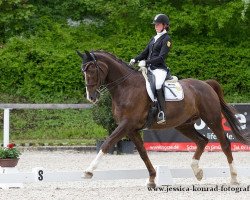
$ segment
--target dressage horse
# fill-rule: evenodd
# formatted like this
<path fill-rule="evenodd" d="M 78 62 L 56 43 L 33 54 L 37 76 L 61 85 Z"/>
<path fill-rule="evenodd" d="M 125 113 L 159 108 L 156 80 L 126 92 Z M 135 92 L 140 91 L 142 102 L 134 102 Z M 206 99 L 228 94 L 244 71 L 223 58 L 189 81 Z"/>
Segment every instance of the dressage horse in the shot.
<path fill-rule="evenodd" d="M 152 102 L 149 97 L 146 90 L 146 84 L 142 74 L 111 54 L 103 51 L 97 51 L 81 53 L 77 51 L 82 60 L 82 70 L 85 80 L 87 99 L 93 103 L 97 102 L 100 95 L 100 86 L 105 86 L 111 94 L 112 100 L 112 110 L 114 118 L 118 126 L 105 141 L 96 157 L 91 163 L 84 173 L 83 178 L 91 178 L 102 156 L 107 153 L 109 149 L 125 136 L 129 137 L 134 143 L 149 172 L 149 178 L 147 182 L 147 187 L 156 187 L 155 180 L 156 172 L 150 160 L 144 147 L 140 132 L 146 123 L 148 115 Z M 184 99 L 177 102 L 166 102 L 166 113 L 167 119 L 165 124 L 158 124 L 154 122 L 149 129 L 165 129 L 174 128 L 179 131 L 194 142 L 198 146 L 192 158 L 191 167 L 197 179 L 201 180 L 203 176 L 203 172 L 199 165 L 200 158 L 208 141 L 206 137 L 195 130 L 194 124 L 197 119 L 201 118 L 214 133 L 217 137 L 221 145 L 222 149 L 228 160 L 231 176 L 231 183 L 237 183 L 237 172 L 234 166 L 230 142 L 224 132 L 222 125 L 222 113 L 230 125 L 235 136 L 239 141 L 245 144 L 250 144 L 250 135 L 243 132 L 238 121 L 235 116 L 233 108 L 225 103 L 223 96 L 222 90 L 218 82 L 211 80 L 204 81 L 192 79 L 184 79 L 179 81 L 184 91 Z"/>

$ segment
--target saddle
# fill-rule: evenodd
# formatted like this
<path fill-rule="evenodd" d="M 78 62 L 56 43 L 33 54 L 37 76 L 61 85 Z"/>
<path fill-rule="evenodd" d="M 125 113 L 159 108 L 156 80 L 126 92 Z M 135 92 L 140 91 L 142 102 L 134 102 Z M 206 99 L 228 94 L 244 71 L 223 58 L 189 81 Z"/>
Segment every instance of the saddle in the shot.
<path fill-rule="evenodd" d="M 157 100 L 156 96 L 155 77 L 151 71 L 149 71 L 145 68 L 141 68 L 142 73 L 146 81 L 146 89 L 149 96 L 153 103 L 152 104 L 149 110 L 149 111 L 146 123 L 143 128 L 144 129 L 150 128 L 155 120 L 158 112 L 157 103 L 156 105 Z M 184 97 L 184 93 L 181 85 L 178 81 L 178 78 L 175 76 L 171 76 L 170 72 L 169 72 L 164 83 L 162 87 L 163 91 L 164 91 L 165 101 L 181 101 Z"/>
<path fill-rule="evenodd" d="M 164 92 L 165 100 L 166 101 L 181 101 L 184 97 L 184 93 L 181 85 L 178 81 L 178 78 L 175 76 L 171 76 L 170 72 L 169 72 L 164 83 L 163 84 L 162 88 Z M 151 71 L 147 71 L 147 78 L 143 77 L 146 79 L 146 88 L 149 96 L 153 102 L 157 101 L 156 96 L 155 77 Z"/>

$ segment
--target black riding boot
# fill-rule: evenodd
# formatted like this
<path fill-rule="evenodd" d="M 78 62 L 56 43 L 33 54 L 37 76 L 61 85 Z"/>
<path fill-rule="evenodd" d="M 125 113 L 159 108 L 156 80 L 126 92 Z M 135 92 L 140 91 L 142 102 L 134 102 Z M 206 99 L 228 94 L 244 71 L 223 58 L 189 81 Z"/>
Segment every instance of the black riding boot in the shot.
<path fill-rule="evenodd" d="M 163 92 L 163 90 L 161 89 L 157 90 L 156 89 L 157 94 L 157 98 L 160 109 L 160 112 L 158 113 L 157 122 L 159 124 L 165 123 L 166 120 L 165 115 L 165 109 L 166 111 L 165 104 L 165 100 Z"/>

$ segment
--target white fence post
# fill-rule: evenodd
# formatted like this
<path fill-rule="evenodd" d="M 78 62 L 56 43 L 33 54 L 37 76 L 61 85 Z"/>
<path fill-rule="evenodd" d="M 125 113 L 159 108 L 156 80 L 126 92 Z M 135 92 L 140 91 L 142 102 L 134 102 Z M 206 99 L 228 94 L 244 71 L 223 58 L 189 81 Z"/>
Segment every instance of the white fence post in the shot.
<path fill-rule="evenodd" d="M 9 143 L 9 128 L 10 130 L 9 126 L 10 128 L 9 122 L 10 124 L 10 110 L 9 108 L 5 108 L 4 111 L 4 125 L 3 129 L 4 129 L 3 135 L 4 133 L 3 139 L 3 143 L 4 147 L 8 147 L 7 146 Z"/>

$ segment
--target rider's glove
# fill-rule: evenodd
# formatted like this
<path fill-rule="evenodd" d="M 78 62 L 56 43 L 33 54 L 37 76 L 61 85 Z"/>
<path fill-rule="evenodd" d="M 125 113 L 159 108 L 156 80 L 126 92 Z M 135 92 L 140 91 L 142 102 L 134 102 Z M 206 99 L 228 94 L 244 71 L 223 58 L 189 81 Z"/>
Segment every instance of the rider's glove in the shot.
<path fill-rule="evenodd" d="M 141 60 L 138 65 L 140 67 L 145 67 L 146 65 L 146 61 L 145 60 Z"/>
<path fill-rule="evenodd" d="M 136 61 L 134 60 L 136 59 L 131 59 L 129 63 L 130 66 L 134 65 Z"/>

